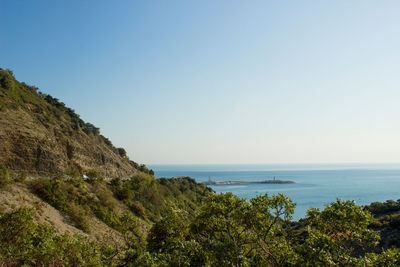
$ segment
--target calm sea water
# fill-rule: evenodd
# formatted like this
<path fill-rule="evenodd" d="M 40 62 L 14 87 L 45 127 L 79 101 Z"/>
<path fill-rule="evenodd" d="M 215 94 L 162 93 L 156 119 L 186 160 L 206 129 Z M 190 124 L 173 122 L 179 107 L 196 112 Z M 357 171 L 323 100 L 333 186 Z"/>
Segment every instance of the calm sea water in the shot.
<path fill-rule="evenodd" d="M 240 197 L 249 199 L 261 194 L 275 194 L 282 193 L 288 196 L 297 204 L 293 218 L 297 220 L 305 216 L 306 212 L 310 207 L 323 208 L 326 204 L 336 200 L 336 198 L 353 200 L 359 205 L 369 204 L 376 201 L 396 200 L 400 198 L 400 164 L 356 164 L 316 165 L 306 165 L 154 165 L 150 166 L 155 172 L 156 177 L 190 176 L 200 183 L 209 179 L 217 181 L 259 181 L 274 178 L 294 181 L 296 184 L 263 184 L 210 186 L 217 192 L 231 192 Z"/>

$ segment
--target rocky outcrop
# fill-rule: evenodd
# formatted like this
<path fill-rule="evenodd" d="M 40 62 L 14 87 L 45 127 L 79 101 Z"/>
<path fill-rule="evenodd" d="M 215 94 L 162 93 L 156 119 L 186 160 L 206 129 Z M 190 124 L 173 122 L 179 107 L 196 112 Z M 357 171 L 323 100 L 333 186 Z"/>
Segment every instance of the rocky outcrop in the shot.
<path fill-rule="evenodd" d="M 120 156 L 117 149 L 106 139 L 98 134 L 86 131 L 78 124 L 84 122 L 79 119 L 78 123 L 65 112 L 66 108 L 60 109 L 48 103 L 36 92 L 29 87 L 16 81 L 7 71 L 0 70 L 0 165 L 4 165 L 12 171 L 24 171 L 28 173 L 47 175 L 63 173 L 69 168 L 78 170 L 82 173 L 90 169 L 95 169 L 102 177 L 127 177 L 137 172 L 137 165 L 125 157 Z"/>

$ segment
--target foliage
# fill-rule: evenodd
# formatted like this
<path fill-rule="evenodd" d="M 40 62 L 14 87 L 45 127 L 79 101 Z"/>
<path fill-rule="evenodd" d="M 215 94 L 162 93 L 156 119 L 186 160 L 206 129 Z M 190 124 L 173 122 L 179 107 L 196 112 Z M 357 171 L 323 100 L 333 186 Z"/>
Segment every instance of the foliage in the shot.
<path fill-rule="evenodd" d="M 122 201 L 133 212 L 144 219 L 148 219 L 155 221 L 168 214 L 170 204 L 176 205 L 178 208 L 193 212 L 198 204 L 212 191 L 202 184 L 195 183 L 195 180 L 187 177 L 166 179 L 164 178 L 156 179 L 152 176 L 148 174 L 140 173 L 127 180 L 117 179 L 113 179 L 110 183 L 111 188 L 117 198 Z"/>
<path fill-rule="evenodd" d="M 128 213 L 119 211 L 117 207 L 122 204 L 135 215 L 140 217 L 145 220 L 150 220 L 155 221 L 168 213 L 168 208 L 170 203 L 174 203 L 180 208 L 193 212 L 197 204 L 211 191 L 203 185 L 198 184 L 192 179 L 185 178 L 170 180 L 161 180 L 163 184 L 152 176 L 145 174 L 138 174 L 129 180 L 113 179 L 110 184 L 103 182 L 92 183 L 90 179 L 87 183 L 80 179 L 64 179 L 60 178 L 46 179 L 45 178 L 32 181 L 32 187 L 36 194 L 59 210 L 68 214 L 72 222 L 79 228 L 86 232 L 90 232 L 89 216 L 95 216 L 111 227 L 121 232 L 126 227 L 126 223 L 137 225 L 135 220 L 127 220 Z M 120 205 L 117 200 L 122 200 Z"/>
<path fill-rule="evenodd" d="M 374 202 L 367 206 L 366 205 L 366 209 L 370 211 L 372 213 L 377 216 L 380 216 L 388 214 L 395 212 L 400 212 L 400 200 L 396 201 L 398 202 L 391 200 L 387 200 L 387 201 L 383 203 L 379 202 Z"/>
<path fill-rule="evenodd" d="M 381 236 L 381 241 L 379 244 L 377 251 L 394 247 L 400 248 L 400 200 L 395 201 L 389 200 L 383 203 L 377 202 L 372 203 L 364 208 L 368 210 L 376 217 L 370 227 L 375 230 L 380 232 Z"/>
<path fill-rule="evenodd" d="M 66 175 L 74 179 L 76 179 L 80 178 L 80 174 L 79 170 L 78 170 L 75 168 L 67 168 L 66 171 Z"/>
<path fill-rule="evenodd" d="M 372 267 L 379 266 L 400 266 L 400 250 L 397 248 L 393 249 L 384 250 L 381 254 L 372 253 L 368 253 L 363 257 L 357 260 L 354 265 L 363 266 L 368 266 Z"/>
<path fill-rule="evenodd" d="M 141 164 L 137 169 L 142 172 L 147 174 L 154 175 L 154 171 L 150 169 L 149 170 L 145 164 Z"/>
<path fill-rule="evenodd" d="M 279 266 L 373 266 L 377 263 L 382 266 L 394 266 L 399 264 L 400 252 L 396 249 L 383 250 L 378 253 L 372 253 L 379 240 L 378 233 L 371 229 L 373 218 L 367 208 L 359 207 L 351 201 L 338 200 L 328 205 L 323 210 L 309 209 L 307 218 L 297 223 L 292 222 L 291 218 L 295 205 L 290 199 L 283 195 L 261 195 L 249 200 L 242 199 L 230 193 L 214 194 L 202 184 L 198 184 L 191 178 L 156 179 L 150 175 L 141 173 L 126 180 L 119 179 L 93 184 L 81 180 L 69 179 L 42 179 L 31 182 L 36 193 L 59 210 L 66 212 L 77 227 L 89 231 L 89 217 L 95 216 L 125 236 L 127 247 L 121 247 L 117 251 L 110 248 L 95 248 L 97 260 L 110 263 L 118 259 L 118 265 L 137 266 Z M 138 226 L 138 218 L 134 215 L 153 222 L 145 240 Z M 117 208 L 122 205 L 127 209 L 123 211 Z M 394 226 L 395 218 L 389 222 Z M 11 253 L 18 253 L 11 249 Z"/>
<path fill-rule="evenodd" d="M 283 195 L 274 196 L 270 197 L 266 195 L 255 198 L 250 203 L 229 193 L 224 194 L 210 195 L 194 217 L 182 210 L 172 208 L 168 214 L 154 225 L 150 231 L 148 237 L 147 254 L 143 253 L 132 261 L 137 264 L 146 258 L 145 266 L 150 266 L 148 262 L 156 262 L 160 265 L 171 266 L 212 266 L 216 265 L 231 266 L 245 266 L 250 265 L 267 266 L 279 266 L 290 263 L 294 263 L 296 256 L 284 231 L 285 222 L 290 221 L 290 215 L 293 211 L 294 204 Z"/>
<path fill-rule="evenodd" d="M 309 222 L 308 231 L 308 237 L 306 241 L 300 249 L 305 256 L 304 259 L 322 265 L 329 265 L 332 263 L 343 265 L 347 265 L 356 261 L 355 257 L 359 252 L 368 248 L 373 248 L 378 244 L 379 238 L 378 233 L 368 228 L 374 218 L 368 211 L 357 205 L 352 201 L 342 201 L 339 199 L 327 206 L 323 211 L 313 208 L 308 211 L 307 218 Z"/>
<path fill-rule="evenodd" d="M 89 216 L 94 215 L 111 227 L 119 231 L 125 226 L 121 224 L 125 221 L 121 219 L 125 215 L 119 213 L 116 209 L 117 204 L 112 192 L 105 185 L 99 184 L 92 185 L 87 183 L 76 182 L 76 180 L 50 179 L 40 179 L 33 182 L 33 189 L 40 197 L 58 209 L 67 213 L 76 226 L 86 232 L 90 232 Z M 133 221 L 128 223 L 134 223 Z"/>
<path fill-rule="evenodd" d="M 33 189 L 41 198 L 52 205 L 59 210 L 67 213 L 70 217 L 77 227 L 89 233 L 90 229 L 87 216 L 88 215 L 84 204 L 81 208 L 79 205 L 80 204 L 88 203 L 90 197 L 84 185 L 80 184 L 74 185 L 72 180 L 66 181 L 62 179 L 58 178 L 54 179 L 49 179 L 43 178 L 32 182 Z"/>
<path fill-rule="evenodd" d="M 106 263 L 104 258 L 101 253 L 101 248 L 96 244 L 81 236 L 71 236 L 67 234 L 61 235 L 57 235 L 54 229 L 45 224 L 36 224 L 33 219 L 33 210 L 26 208 L 21 208 L 12 212 L 0 215 L 0 262 L 6 266 L 100 266 Z M 111 265 L 112 261 L 107 263 Z"/>
<path fill-rule="evenodd" d="M 85 232 L 89 233 L 91 229 L 90 228 L 89 218 L 86 210 L 84 209 L 80 206 L 75 204 L 76 203 L 71 203 L 68 207 L 66 211 L 67 211 L 72 221 L 75 223 L 76 227 L 84 231 Z"/>
<path fill-rule="evenodd" d="M 278 266 L 285 262 L 289 263 L 293 260 L 294 254 L 284 231 L 283 226 L 291 219 L 290 215 L 293 211 L 294 204 L 289 199 L 282 195 L 269 197 L 268 195 L 259 196 L 251 200 L 250 203 L 231 194 L 231 193 L 214 195 L 208 199 L 202 207 L 198 215 L 192 223 L 191 228 L 194 234 L 195 239 L 198 240 L 201 247 L 211 264 L 234 265 L 245 265 L 251 262 L 254 262 L 260 265 L 274 265 Z"/>
<path fill-rule="evenodd" d="M 291 216 L 295 205 L 284 195 L 271 196 L 263 195 L 247 201 L 228 193 L 209 196 L 194 216 L 189 216 L 183 211 L 175 208 L 170 210 L 169 214 L 154 224 L 148 235 L 148 243 L 145 251 L 131 250 L 126 261 L 135 265 L 148 266 L 267 266 L 286 266 L 290 265 L 309 266 L 375 266 L 376 262 L 380 266 L 389 266 L 398 265 L 400 257 L 400 252 L 396 250 L 386 250 L 379 254 L 366 252 L 377 244 L 378 236 L 376 232 L 368 228 L 372 220 L 371 214 L 363 208 L 355 205 L 354 202 L 337 200 L 329 205 L 322 211 L 315 209 L 309 210 L 307 219 L 303 221 L 307 226 L 308 233 L 302 243 L 297 242 L 291 232 Z"/>
<path fill-rule="evenodd" d="M 171 207 L 170 212 L 153 226 L 150 231 L 147 240 L 147 247 L 150 252 L 165 252 L 170 253 L 174 252 L 178 248 L 176 245 L 185 240 L 186 236 L 188 233 L 188 213 L 182 210 Z"/>
<path fill-rule="evenodd" d="M 117 150 L 120 156 L 124 158 L 128 157 L 127 156 L 126 150 L 123 148 L 117 148 Z"/>
<path fill-rule="evenodd" d="M 98 174 L 96 170 L 88 170 L 86 173 L 86 174 L 88 177 L 88 181 L 93 184 L 96 184 L 103 181 L 103 177 L 102 179 Z"/>
<path fill-rule="evenodd" d="M 135 215 L 144 219 L 145 220 L 149 219 L 148 218 L 146 214 L 146 210 L 142 204 L 140 203 L 142 202 L 134 201 L 124 201 L 124 202 L 127 206 Z"/>

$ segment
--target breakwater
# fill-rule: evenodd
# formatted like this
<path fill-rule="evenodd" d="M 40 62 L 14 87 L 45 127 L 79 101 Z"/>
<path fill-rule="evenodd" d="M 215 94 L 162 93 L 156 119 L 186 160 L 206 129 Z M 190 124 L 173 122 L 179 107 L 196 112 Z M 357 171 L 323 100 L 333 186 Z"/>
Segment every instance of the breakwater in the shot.
<path fill-rule="evenodd" d="M 290 184 L 295 183 L 294 181 L 286 180 L 278 180 L 272 179 L 274 180 L 255 181 L 211 181 L 211 180 L 204 182 L 204 184 L 209 185 L 238 185 L 257 184 Z"/>

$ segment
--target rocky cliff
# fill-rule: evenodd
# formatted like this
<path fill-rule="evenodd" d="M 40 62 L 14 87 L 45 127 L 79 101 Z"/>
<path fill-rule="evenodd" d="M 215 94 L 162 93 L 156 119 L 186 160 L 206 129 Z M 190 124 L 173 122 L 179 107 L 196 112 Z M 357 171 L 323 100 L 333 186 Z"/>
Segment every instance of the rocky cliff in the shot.
<path fill-rule="evenodd" d="M 0 69 L 0 165 L 4 165 L 12 171 L 46 175 L 64 173 L 68 170 L 78 170 L 82 175 L 86 170 L 95 169 L 102 177 L 124 177 L 129 176 L 139 171 L 149 172 L 146 167 L 129 160 L 125 154 L 125 150 L 115 148 L 109 140 L 100 134 L 99 129 L 89 123 L 85 123 L 75 112 L 57 99 L 45 94 L 38 92 L 38 88 L 17 81 L 10 71 Z"/>

